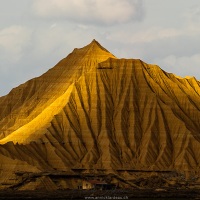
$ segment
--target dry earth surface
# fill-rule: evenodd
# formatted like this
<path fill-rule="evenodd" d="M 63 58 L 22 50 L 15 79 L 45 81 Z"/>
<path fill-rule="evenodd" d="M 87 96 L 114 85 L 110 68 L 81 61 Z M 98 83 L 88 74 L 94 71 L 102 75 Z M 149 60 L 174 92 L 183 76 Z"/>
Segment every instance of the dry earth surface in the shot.
<path fill-rule="evenodd" d="M 104 48 L 94 39 L 90 44 L 80 49 L 76 49 L 43 75 L 33 79 L 11 90 L 9 94 L 0 98 L 0 190 L 8 189 L 21 191 L 42 189 L 53 190 L 77 188 L 76 179 L 101 176 L 102 179 L 114 184 L 121 188 L 141 188 L 152 189 L 167 188 L 198 189 L 200 181 L 199 177 L 200 167 L 200 82 L 193 77 L 182 78 L 164 71 L 156 65 L 147 64 L 139 59 L 118 59 Z M 105 179 L 110 173 L 110 180 Z"/>

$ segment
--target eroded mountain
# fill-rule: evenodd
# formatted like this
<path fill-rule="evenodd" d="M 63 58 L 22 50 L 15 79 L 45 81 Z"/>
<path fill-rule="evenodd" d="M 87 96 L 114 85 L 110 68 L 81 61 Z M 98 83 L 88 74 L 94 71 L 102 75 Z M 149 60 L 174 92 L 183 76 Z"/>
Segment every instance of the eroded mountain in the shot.
<path fill-rule="evenodd" d="M 118 176 L 122 173 L 127 173 L 125 177 L 134 178 L 136 172 L 175 172 L 185 174 L 198 174 L 200 163 L 200 82 L 194 78 L 182 78 L 166 72 L 157 66 L 146 63 L 138 59 L 118 59 L 99 44 L 94 39 L 90 44 L 80 49 L 76 49 L 54 67 L 41 76 L 33 79 L 15 88 L 7 95 L 0 98 L 0 153 L 2 173 L 0 178 L 4 181 L 5 174 L 12 176 L 18 171 L 39 173 L 44 172 L 65 172 L 83 174 L 92 173 L 114 174 Z"/>

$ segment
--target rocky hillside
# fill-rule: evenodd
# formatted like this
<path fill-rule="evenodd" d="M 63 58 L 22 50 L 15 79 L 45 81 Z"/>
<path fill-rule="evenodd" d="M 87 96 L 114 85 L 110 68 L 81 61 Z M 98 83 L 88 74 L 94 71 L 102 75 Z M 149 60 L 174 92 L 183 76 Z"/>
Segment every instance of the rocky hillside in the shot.
<path fill-rule="evenodd" d="M 15 88 L 7 95 L 0 98 L 0 155 L 2 172 L 8 171 L 13 172 L 18 170 L 39 172 L 44 171 L 69 171 L 80 169 L 87 171 L 93 170 L 117 173 L 121 171 L 131 172 L 132 170 L 153 171 L 159 171 L 198 172 L 200 165 L 200 82 L 193 78 L 182 78 L 166 72 L 155 65 L 147 64 L 137 59 L 118 59 L 100 45 L 97 41 L 93 40 L 90 44 L 80 49 L 76 49 L 54 67 L 41 76 L 33 79 Z"/>

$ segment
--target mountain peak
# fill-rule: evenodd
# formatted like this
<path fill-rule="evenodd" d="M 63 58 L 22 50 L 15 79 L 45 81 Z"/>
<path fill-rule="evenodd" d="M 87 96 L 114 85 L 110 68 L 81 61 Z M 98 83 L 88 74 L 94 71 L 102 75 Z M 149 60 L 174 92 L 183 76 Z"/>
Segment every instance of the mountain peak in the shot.
<path fill-rule="evenodd" d="M 95 43 L 99 44 L 99 42 L 97 40 L 93 39 L 91 43 Z"/>
<path fill-rule="evenodd" d="M 103 54 L 107 53 L 106 54 L 108 53 L 110 58 L 111 57 L 116 57 L 112 54 L 97 41 L 98 40 L 93 39 L 91 43 L 90 43 L 81 49 L 84 49 L 88 51 L 89 52 L 98 53 L 99 56 L 99 54 Z"/>
<path fill-rule="evenodd" d="M 91 43 L 88 45 L 92 46 L 96 46 L 105 50 L 107 51 L 109 51 L 105 49 L 97 40 L 93 39 Z"/>
<path fill-rule="evenodd" d="M 94 39 L 91 41 L 92 42 L 87 45 L 96 45 L 102 47 L 101 44 L 96 40 Z"/>
<path fill-rule="evenodd" d="M 69 55 L 71 60 L 74 60 L 76 63 L 77 65 L 77 61 L 81 61 L 81 63 L 85 66 L 87 65 L 87 70 L 90 69 L 90 65 L 89 65 L 85 63 L 93 63 L 94 67 L 96 64 L 94 63 L 98 63 L 106 60 L 109 58 L 116 58 L 115 56 L 102 46 L 99 42 L 94 39 L 89 44 L 81 48 L 75 48 L 71 54 Z M 85 69 L 85 67 L 83 68 Z"/>

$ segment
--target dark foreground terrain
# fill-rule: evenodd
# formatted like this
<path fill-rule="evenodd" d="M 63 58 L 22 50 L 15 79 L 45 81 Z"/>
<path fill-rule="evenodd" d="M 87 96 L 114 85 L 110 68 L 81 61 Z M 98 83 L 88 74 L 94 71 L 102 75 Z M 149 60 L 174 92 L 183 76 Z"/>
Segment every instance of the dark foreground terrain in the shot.
<path fill-rule="evenodd" d="M 159 200 L 163 199 L 165 200 L 190 199 L 200 199 L 200 190 L 179 190 L 157 191 L 148 189 L 140 190 L 131 190 L 127 189 L 121 190 L 123 189 L 118 189 L 116 190 L 103 191 L 87 190 L 75 190 L 53 191 L 14 191 L 12 190 L 0 191 L 0 199 L 39 199 L 43 200 L 48 199 L 99 199 L 119 199 L 123 200 L 128 199 L 140 199 L 138 200 L 153 199 Z"/>

